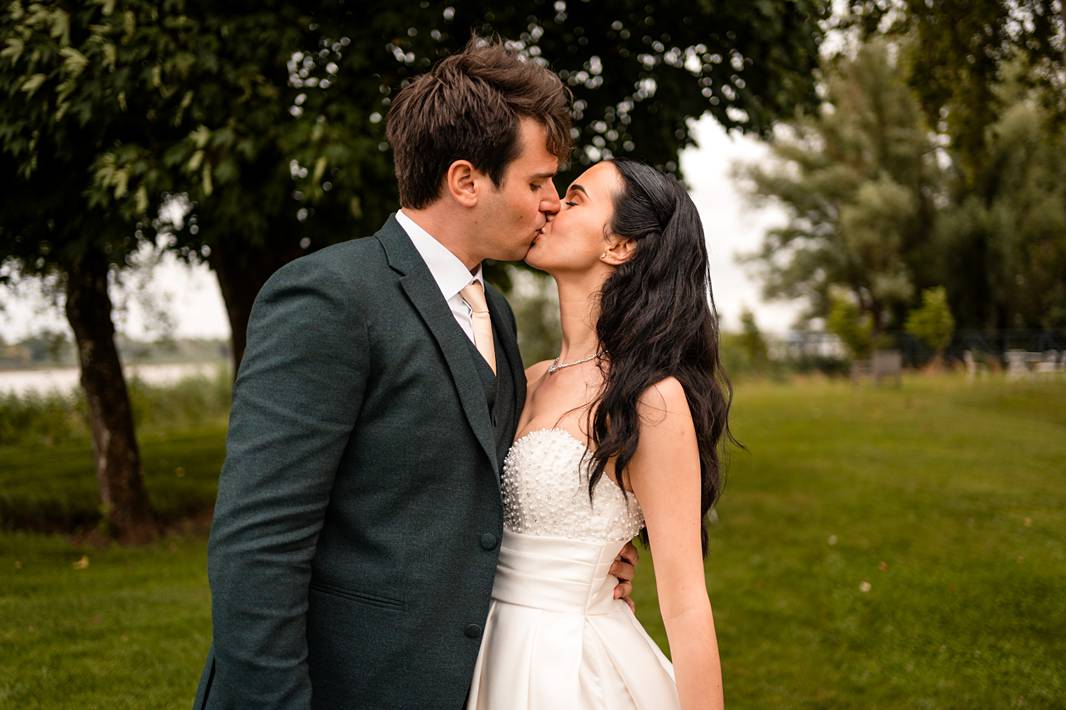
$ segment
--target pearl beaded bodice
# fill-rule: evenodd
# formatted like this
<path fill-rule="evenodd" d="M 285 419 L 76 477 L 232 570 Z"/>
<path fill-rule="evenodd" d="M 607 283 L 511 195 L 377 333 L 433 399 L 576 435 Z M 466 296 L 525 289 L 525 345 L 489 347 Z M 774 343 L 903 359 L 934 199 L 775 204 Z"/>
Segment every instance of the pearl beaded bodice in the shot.
<path fill-rule="evenodd" d="M 643 514 L 634 494 L 628 494 L 628 502 L 616 483 L 604 474 L 597 483 L 590 503 L 588 491 L 589 456 L 582 465 L 582 458 L 586 451 L 585 445 L 564 429 L 551 428 L 531 431 L 516 440 L 506 455 L 503 468 L 502 493 L 505 527 L 513 532 L 596 542 L 628 540 L 640 532 L 644 524 Z"/>

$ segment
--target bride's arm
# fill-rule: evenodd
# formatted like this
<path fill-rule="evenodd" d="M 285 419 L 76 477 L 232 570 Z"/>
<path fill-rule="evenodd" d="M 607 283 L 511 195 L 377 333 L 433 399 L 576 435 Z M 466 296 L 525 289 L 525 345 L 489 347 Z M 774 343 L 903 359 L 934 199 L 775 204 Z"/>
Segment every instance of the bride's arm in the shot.
<path fill-rule="evenodd" d="M 627 468 L 631 486 L 644 513 L 653 561 L 660 608 L 668 638 L 682 710 L 724 707 L 721 669 L 712 612 L 706 588 L 700 538 L 700 469 L 695 429 L 682 385 L 672 376 L 648 389 L 641 398 L 639 408 L 641 417 L 638 449 Z"/>

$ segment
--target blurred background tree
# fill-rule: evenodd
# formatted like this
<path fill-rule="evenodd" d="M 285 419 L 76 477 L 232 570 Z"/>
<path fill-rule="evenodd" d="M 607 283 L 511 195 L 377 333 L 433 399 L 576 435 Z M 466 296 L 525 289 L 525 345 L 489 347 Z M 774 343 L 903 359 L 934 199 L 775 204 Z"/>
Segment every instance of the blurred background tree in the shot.
<path fill-rule="evenodd" d="M 750 309 L 744 308 L 740 315 L 741 331 L 737 343 L 745 354 L 749 367 L 757 373 L 765 371 L 769 364 L 769 351 L 767 343 L 757 323 L 754 313 Z"/>
<path fill-rule="evenodd" d="M 766 338 L 759 327 L 754 313 L 746 307 L 740 313 L 741 330 L 735 332 L 721 331 L 719 342 L 719 354 L 723 368 L 730 378 L 759 377 L 777 374 L 769 355 L 769 347 Z"/>
<path fill-rule="evenodd" d="M 1064 326 L 1066 232 L 1062 172 L 1066 117 L 1066 3 L 1055 0 L 994 0 L 927 2 L 920 0 L 852 0 L 835 25 L 845 32 L 853 30 L 860 41 L 881 37 L 897 45 L 906 79 L 941 147 L 940 161 L 946 165 L 944 190 L 950 203 L 936 215 L 937 243 L 933 249 L 936 277 L 922 279 L 919 288 L 938 283 L 946 285 L 949 303 L 961 327 L 1001 332 L 1011 328 L 1060 328 Z"/>
<path fill-rule="evenodd" d="M 870 316 L 873 333 L 899 332 L 923 290 L 941 284 L 960 328 L 982 331 L 1003 349 L 1008 329 L 1062 329 L 1066 307 L 1066 155 L 1066 32 L 1062 2 L 929 3 L 909 0 L 852 2 L 830 23 L 835 41 L 823 64 L 825 106 L 813 116 L 801 111 L 770 138 L 775 163 L 737 168 L 755 201 L 770 200 L 785 207 L 788 224 L 768 233 L 760 251 L 747 257 L 770 298 L 803 299 L 808 306 L 802 321 L 826 319 L 830 311 L 829 288 L 846 287 L 859 311 Z"/>
<path fill-rule="evenodd" d="M 838 17 L 837 27 L 857 29 L 862 39 L 881 36 L 904 41 L 902 45 L 909 83 L 933 127 L 950 139 L 954 162 L 967 186 L 977 185 L 985 168 L 990 136 L 987 130 L 1011 104 L 996 88 L 1007 78 L 1009 66 L 1022 64 L 1026 84 L 1040 95 L 1042 103 L 1056 114 L 1059 120 L 1066 118 L 1066 49 L 1063 27 L 1066 22 L 1066 5 L 1057 0 L 953 0 L 932 3 L 923 0 L 848 0 L 848 11 Z"/>
<path fill-rule="evenodd" d="M 1023 328 L 1049 329 L 1066 327 L 1066 159 L 1066 124 L 1056 121 L 1054 115 L 1019 78 L 998 87 L 998 93 L 1011 98 L 998 120 L 986 128 L 987 153 L 972 189 L 964 189 L 960 181 L 953 184 L 953 203 L 939 214 L 936 227 L 937 270 L 948 289 L 950 305 L 965 327 L 991 329 Z"/>
<path fill-rule="evenodd" d="M 921 286 L 932 210 L 942 183 L 929 135 L 918 106 L 907 85 L 890 46 L 875 42 L 862 46 L 853 58 L 843 57 L 824 61 L 825 99 L 820 111 L 800 115 L 770 140 L 772 160 L 738 167 L 737 175 L 746 181 L 750 194 L 757 202 L 772 201 L 784 206 L 789 222 L 767 232 L 760 250 L 745 257 L 762 279 L 766 297 L 806 300 L 805 319 L 826 318 L 832 309 L 831 289 L 846 289 L 860 316 L 869 317 L 874 337 L 888 327 L 900 327 L 916 284 Z"/>
<path fill-rule="evenodd" d="M 871 316 L 863 311 L 852 299 L 849 294 L 837 288 L 830 291 L 830 307 L 826 319 L 826 329 L 840 339 L 853 360 L 860 360 L 868 358 L 874 346 L 874 336 Z"/>
<path fill-rule="evenodd" d="M 906 332 L 924 342 L 933 352 L 933 365 L 938 368 L 942 363 L 943 352 L 950 342 L 954 332 L 955 322 L 948 305 L 945 289 L 940 286 L 923 291 L 921 306 L 911 311 L 907 318 L 905 325 Z"/>

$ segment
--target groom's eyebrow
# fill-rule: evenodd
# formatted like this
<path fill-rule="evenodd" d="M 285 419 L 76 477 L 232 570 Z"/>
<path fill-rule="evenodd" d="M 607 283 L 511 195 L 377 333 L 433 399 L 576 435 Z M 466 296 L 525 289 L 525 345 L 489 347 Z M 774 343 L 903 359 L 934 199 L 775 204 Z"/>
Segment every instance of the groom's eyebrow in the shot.
<path fill-rule="evenodd" d="M 556 174 L 556 172 L 540 172 L 542 173 L 537 173 L 533 175 L 531 179 L 535 180 L 540 179 L 548 179 L 553 178 Z"/>

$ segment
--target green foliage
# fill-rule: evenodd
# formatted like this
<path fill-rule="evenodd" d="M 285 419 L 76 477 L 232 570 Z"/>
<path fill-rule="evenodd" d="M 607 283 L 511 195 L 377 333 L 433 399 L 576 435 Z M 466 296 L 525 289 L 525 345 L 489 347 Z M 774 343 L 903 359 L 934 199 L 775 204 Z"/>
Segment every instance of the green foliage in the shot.
<path fill-rule="evenodd" d="M 748 309 L 744 309 L 740 316 L 741 327 L 740 342 L 751 362 L 757 366 L 766 364 L 769 360 L 767 343 L 758 326 L 753 313 Z"/>
<path fill-rule="evenodd" d="M 996 89 L 1009 78 L 1013 66 L 1022 66 L 1027 83 L 1061 122 L 1066 114 L 1066 6 L 1055 0 L 968 0 L 964 2 L 928 2 L 924 0 L 848 0 L 849 13 L 843 24 L 857 24 L 867 38 L 878 34 L 907 38 L 903 45 L 909 84 L 914 90 L 930 123 L 950 137 L 952 154 L 967 189 L 978 185 L 981 174 L 989 169 L 990 134 L 987 129 L 1013 104 Z"/>
<path fill-rule="evenodd" d="M 212 377 L 199 376 L 184 378 L 175 383 L 167 385 L 151 385 L 136 378 L 131 379 L 129 385 L 134 418 L 138 429 L 156 429 L 177 425 L 192 425 L 205 419 L 227 416 L 231 402 L 231 377 L 227 367 L 219 367 Z"/>
<path fill-rule="evenodd" d="M 149 195 L 132 176 L 147 160 L 131 138 L 152 136 L 167 130 L 167 121 L 160 115 L 166 108 L 151 80 L 153 70 L 145 55 L 143 36 L 135 31 L 137 13 L 152 13 L 153 3 L 125 3 L 123 12 L 111 12 L 106 4 L 86 3 L 70 9 L 60 4 L 11 2 L 0 13 L 0 97 L 0 170 L 10 197 L 0 206 L 0 261 L 13 260 L 20 270 L 30 273 L 46 273 L 78 264 L 88 250 L 103 253 L 112 264 L 122 265 L 146 233 L 137 229 L 150 229 L 147 218 L 160 203 L 159 195 Z"/>
<path fill-rule="evenodd" d="M 47 446 L 71 443 L 87 446 L 89 436 L 88 407 L 81 389 L 71 394 L 55 392 L 0 395 L 0 445 Z M 168 385 L 152 385 L 136 378 L 131 379 L 128 386 L 136 428 L 153 431 L 174 426 L 192 426 L 206 419 L 226 417 L 231 401 L 231 379 L 227 368 L 221 366 L 212 377 L 190 377 Z"/>
<path fill-rule="evenodd" d="M 836 26 L 866 40 L 887 38 L 897 48 L 905 79 L 938 139 L 941 162 L 948 166 L 937 189 L 936 211 L 926 228 L 931 242 L 923 251 L 926 257 L 913 264 L 914 286 L 920 288 L 943 284 L 960 327 L 986 329 L 1053 329 L 1066 323 L 1066 203 L 1062 156 L 1066 146 L 1066 4 L 1052 0 L 981 0 L 965 3 L 912 0 L 850 0 Z"/>
<path fill-rule="evenodd" d="M 779 375 L 784 374 L 775 368 L 773 374 L 766 340 L 758 326 L 753 313 L 745 308 L 740 315 L 741 331 L 736 333 L 721 332 L 719 342 L 719 353 L 723 368 L 729 378 L 738 378 L 771 374 Z"/>
<path fill-rule="evenodd" d="M 52 446 L 88 436 L 88 431 L 83 422 L 76 397 L 56 392 L 41 394 L 18 395 L 8 392 L 0 394 L 0 444 L 5 445 L 15 444 L 37 446 Z"/>
<path fill-rule="evenodd" d="M 785 226 L 769 232 L 761 250 L 748 258 L 762 277 L 767 297 L 807 300 L 809 318 L 828 316 L 831 288 L 846 289 L 862 314 L 869 314 L 874 336 L 901 328 L 921 289 L 942 285 L 960 327 L 976 329 L 1052 329 L 1066 326 L 1066 164 L 1066 123 L 1056 120 L 1058 109 L 1048 103 L 1029 61 L 998 62 L 986 90 L 994 95 L 998 113 L 983 124 L 979 159 L 967 153 L 973 146 L 951 134 L 935 136 L 923 122 L 920 97 L 911 86 L 924 69 L 911 63 L 923 51 L 907 33 L 895 45 L 876 39 L 826 63 L 826 108 L 814 117 L 800 117 L 771 143 L 776 163 L 771 167 L 751 166 L 741 170 L 756 198 L 773 200 L 785 207 L 789 220 Z"/>
<path fill-rule="evenodd" d="M 802 116 L 771 140 L 773 164 L 740 166 L 738 170 L 755 200 L 771 200 L 785 207 L 789 223 L 767 233 L 761 250 L 746 257 L 763 279 L 765 296 L 773 298 L 807 299 L 807 318 L 825 318 L 829 313 L 831 288 L 847 289 L 862 315 L 869 315 L 874 333 L 899 324 L 910 301 L 923 254 L 932 202 L 939 188 L 939 171 L 921 114 L 887 45 L 875 42 L 862 47 L 853 58 L 826 63 L 826 104 L 816 115 Z"/>
<path fill-rule="evenodd" d="M 225 248 L 254 262 L 256 252 L 273 251 L 287 258 L 329 242 L 372 231 L 397 202 L 391 166 L 384 145 L 384 115 L 398 86 L 467 42 L 471 28 L 513 38 L 532 61 L 549 61 L 576 93 L 577 169 L 602 155 L 631 153 L 676 171 L 678 150 L 690 143 L 687 119 L 709 112 L 725 126 L 766 133 L 777 116 L 815 100 L 811 76 L 827 4 L 815 0 L 776 6 L 671 6 L 629 2 L 613 4 L 609 12 L 582 2 L 561 10 L 550 2 L 485 12 L 475 3 L 413 6 L 264 3 L 251 10 L 169 3 L 86 4 L 73 13 L 46 3 L 27 13 L 17 2 L 7 9 L 0 90 L 34 97 L 34 111 L 25 113 L 20 99 L 1 119 L 3 150 L 19 159 L 19 174 L 30 175 L 36 158 L 54 151 L 75 133 L 94 136 L 69 170 L 82 187 L 63 195 L 89 195 L 89 206 L 110 206 L 144 218 L 171 192 L 190 198 L 193 213 L 173 224 L 179 251 L 189 258 Z M 33 122 L 49 127 L 55 138 L 28 128 Z"/>
<path fill-rule="evenodd" d="M 948 305 L 946 292 L 942 286 L 924 290 L 922 297 L 922 306 L 911 311 L 905 325 L 906 332 L 927 344 L 939 356 L 950 342 L 954 332 L 955 322 Z"/>
<path fill-rule="evenodd" d="M 830 308 L 826 321 L 827 330 L 837 336 L 843 343 L 853 358 L 860 359 L 868 357 L 873 347 L 874 341 L 874 336 L 869 317 L 862 313 L 855 303 L 846 297 L 838 295 L 832 295 Z"/>
<path fill-rule="evenodd" d="M 974 190 L 959 189 L 956 201 L 941 213 L 936 232 L 938 265 L 959 321 L 970 327 L 1049 329 L 1066 327 L 1066 160 L 1066 130 L 1019 80 L 1000 87 L 1001 94 L 1012 95 L 1011 104 L 988 130 L 987 150 Z"/>

